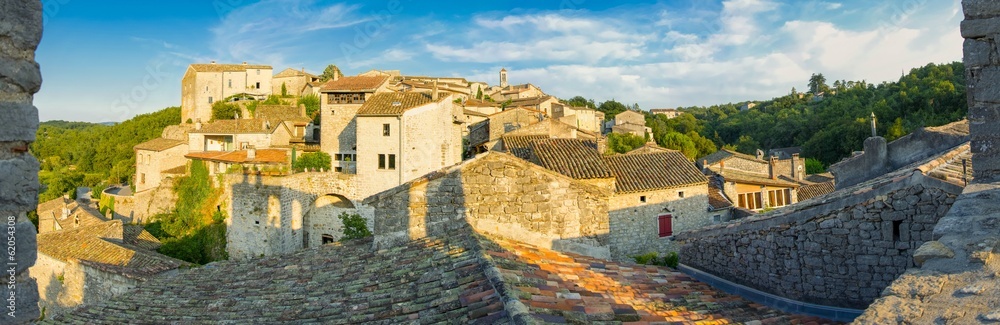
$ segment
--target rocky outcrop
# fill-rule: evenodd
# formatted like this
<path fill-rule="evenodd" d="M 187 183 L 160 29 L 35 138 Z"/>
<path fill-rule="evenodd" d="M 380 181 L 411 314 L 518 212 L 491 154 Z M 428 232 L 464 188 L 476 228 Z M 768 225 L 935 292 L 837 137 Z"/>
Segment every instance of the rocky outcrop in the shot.
<path fill-rule="evenodd" d="M 35 228 L 25 215 L 36 207 L 39 188 L 38 175 L 39 162 L 28 152 L 29 145 L 34 141 L 38 123 L 37 109 L 32 105 L 33 95 L 40 89 L 41 81 L 39 66 L 35 61 L 35 52 L 42 35 L 42 6 L 39 0 L 0 0 L 0 217 L 5 226 L 2 257 L 5 265 L 2 280 L 4 306 L 0 323 L 25 323 L 39 318 L 37 284 L 26 271 L 35 263 L 37 253 Z"/>

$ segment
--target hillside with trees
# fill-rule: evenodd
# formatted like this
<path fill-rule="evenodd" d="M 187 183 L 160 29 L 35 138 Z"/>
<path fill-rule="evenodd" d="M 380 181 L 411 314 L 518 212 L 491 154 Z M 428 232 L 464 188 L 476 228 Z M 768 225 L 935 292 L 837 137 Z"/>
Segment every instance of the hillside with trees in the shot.
<path fill-rule="evenodd" d="M 812 170 L 820 170 L 862 148 L 863 140 L 870 136 L 870 117 L 873 112 L 877 116 L 878 134 L 892 141 L 921 127 L 941 125 L 963 119 L 967 113 L 964 67 L 960 61 L 948 64 L 931 64 L 913 69 L 897 81 L 872 84 L 865 81 L 836 80 L 830 85 L 822 74 L 814 74 L 805 84 L 807 91 L 801 93 L 794 88 L 787 95 L 756 103 L 756 107 L 740 112 L 741 102 L 703 107 L 679 107 L 685 114 L 673 119 L 640 110 L 637 104 L 630 106 L 611 100 L 596 105 L 593 100 L 578 96 L 563 101 L 571 105 L 590 107 L 605 113 L 607 121 L 627 109 L 643 112 L 646 116 L 646 125 L 653 130 L 652 138 L 661 146 L 681 151 L 691 159 L 702 157 L 724 147 L 751 154 L 757 150 L 801 146 L 805 157 L 814 158 Z M 630 142 L 621 142 L 616 151 L 629 150 Z"/>
<path fill-rule="evenodd" d="M 133 147 L 138 144 L 160 136 L 166 126 L 177 124 L 180 119 L 180 107 L 171 107 L 156 112 L 139 115 L 123 122 L 112 125 L 80 122 L 48 121 L 40 124 L 36 136 L 36 140 L 31 146 L 31 153 L 41 161 L 40 172 L 40 181 L 45 187 L 39 198 L 43 202 L 65 194 L 73 194 L 77 186 L 85 186 L 99 188 L 109 184 L 130 183 L 135 171 L 135 160 Z"/>

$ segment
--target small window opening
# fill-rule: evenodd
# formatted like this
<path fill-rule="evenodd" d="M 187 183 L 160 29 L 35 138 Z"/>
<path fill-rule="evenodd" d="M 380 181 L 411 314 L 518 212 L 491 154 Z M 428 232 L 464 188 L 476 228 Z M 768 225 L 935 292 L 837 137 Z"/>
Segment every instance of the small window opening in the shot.
<path fill-rule="evenodd" d="M 642 203 L 646 203 L 647 201 L 647 200 L 646 196 L 640 196 L 640 202 Z"/>
<path fill-rule="evenodd" d="M 896 242 L 900 241 L 900 235 L 902 231 L 901 226 L 902 228 L 902 220 L 896 220 L 898 221 L 893 221 L 893 241 L 897 241 Z"/>
<path fill-rule="evenodd" d="M 335 241 L 332 235 L 327 234 L 323 234 L 322 237 L 322 244 L 329 244 L 335 242 Z"/>

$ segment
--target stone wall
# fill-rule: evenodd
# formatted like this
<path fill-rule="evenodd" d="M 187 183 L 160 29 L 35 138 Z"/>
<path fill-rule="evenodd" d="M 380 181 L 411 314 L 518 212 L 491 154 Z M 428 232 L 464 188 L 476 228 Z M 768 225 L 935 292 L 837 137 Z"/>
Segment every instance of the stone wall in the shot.
<path fill-rule="evenodd" d="M 30 143 L 34 141 L 38 123 L 38 112 L 32 103 L 34 94 L 39 90 L 42 82 L 39 66 L 35 61 L 35 51 L 42 36 L 42 3 L 38 0 L 0 0 L 0 83 L 0 216 L 6 226 L 4 234 L 14 233 L 14 240 L 5 240 L 3 249 L 5 270 L 12 267 L 14 271 L 9 273 L 5 271 L 0 282 L 4 299 L 0 323 L 24 323 L 39 318 L 37 284 L 27 271 L 36 261 L 37 249 L 35 236 L 36 229 L 26 216 L 27 211 L 36 209 L 39 186 L 38 177 L 39 162 L 28 152 Z"/>
<path fill-rule="evenodd" d="M 611 256 L 617 260 L 627 260 L 632 256 L 655 251 L 661 255 L 680 250 L 672 236 L 660 238 L 658 219 L 660 215 L 671 214 L 673 225 L 672 229 L 675 234 L 709 225 L 713 222 L 707 211 L 708 203 L 707 193 L 708 187 L 704 184 L 694 186 L 647 192 L 614 195 L 610 201 L 611 210 L 609 217 Z M 682 190 L 685 197 L 679 197 Z M 641 197 L 645 199 L 645 203 L 640 202 Z"/>
<path fill-rule="evenodd" d="M 177 196 L 173 189 L 175 178 L 169 177 L 163 179 L 158 187 L 146 191 L 134 193 L 132 197 L 133 206 L 131 207 L 133 220 L 133 223 L 144 223 L 157 214 L 168 213 L 176 207 Z M 119 203 L 116 202 L 115 210 L 122 209 L 123 212 L 130 207 L 124 206 L 119 209 Z"/>
<path fill-rule="evenodd" d="M 362 207 L 357 200 L 357 188 L 355 175 L 312 172 L 277 177 L 227 174 L 224 180 L 223 208 L 228 213 L 227 226 L 227 250 L 231 259 L 242 260 L 261 256 L 285 254 L 321 244 L 321 235 L 341 228 L 338 216 L 340 212 L 358 213 L 368 221 L 370 230 L 373 226 L 370 208 Z M 322 210 L 323 206 L 315 204 L 318 197 L 334 195 L 346 198 L 355 208 L 332 212 Z M 320 225 L 314 232 L 307 225 Z"/>
<path fill-rule="evenodd" d="M 966 130 L 966 122 L 962 121 L 939 127 L 919 129 L 908 135 L 887 144 L 885 139 L 881 137 L 871 137 L 865 140 L 862 154 L 849 158 L 830 166 L 829 170 L 836 178 L 836 188 L 840 189 L 855 185 L 882 175 L 889 171 L 898 169 L 915 162 L 922 160 L 959 145 L 969 140 L 968 130 Z"/>
<path fill-rule="evenodd" d="M 610 257 L 608 234 L 608 199 L 610 191 L 579 182 L 504 153 L 491 152 L 459 165 L 400 186 L 366 199 L 363 203 L 374 207 L 374 222 L 375 246 L 386 247 L 410 240 L 443 233 L 450 229 L 468 224 L 478 231 L 543 247 L 606 258 Z"/>
<path fill-rule="evenodd" d="M 979 0 L 964 0 L 963 5 L 966 19 L 961 24 L 961 34 L 965 38 L 964 49 L 964 58 L 968 88 L 969 118 L 973 157 L 972 162 L 975 167 L 975 179 L 994 181 L 1000 180 L 1000 53 L 998 53 L 998 38 L 1000 38 L 1000 4 L 993 1 Z"/>
<path fill-rule="evenodd" d="M 74 262 L 68 263 L 39 253 L 37 262 L 31 269 L 31 274 L 37 280 L 40 299 L 37 305 L 44 310 L 46 319 L 51 319 L 62 313 L 72 310 L 81 305 L 104 301 L 128 291 L 140 284 L 139 280 L 105 272 Z"/>
<path fill-rule="evenodd" d="M 680 253 L 681 263 L 747 286 L 794 300 L 839 307 L 864 308 L 877 298 L 883 289 L 914 263 L 910 257 L 921 244 L 932 239 L 932 230 L 938 219 L 945 215 L 961 189 L 956 186 L 914 172 L 910 176 L 873 188 L 844 193 L 830 201 L 788 210 L 782 210 L 729 224 L 681 234 L 677 238 L 684 243 Z"/>

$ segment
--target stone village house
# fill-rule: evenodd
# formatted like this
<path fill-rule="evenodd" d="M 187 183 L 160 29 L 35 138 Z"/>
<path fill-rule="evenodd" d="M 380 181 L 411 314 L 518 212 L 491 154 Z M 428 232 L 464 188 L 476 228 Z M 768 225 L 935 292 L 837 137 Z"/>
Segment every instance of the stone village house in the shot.
<path fill-rule="evenodd" d="M 783 160 L 772 157 L 767 161 L 727 149 L 723 149 L 703 158 L 699 165 L 708 175 L 718 178 L 725 197 L 732 202 L 734 206 L 752 211 L 759 211 L 769 208 L 776 208 L 790 205 L 798 201 L 797 191 L 805 177 L 804 160 L 799 158 L 796 153 L 791 159 Z"/>
<path fill-rule="evenodd" d="M 190 123 L 211 120 L 212 114 L 211 108 L 214 102 L 224 100 L 228 97 L 238 94 L 246 94 L 258 98 L 265 98 L 272 93 L 272 67 L 265 65 L 231 64 L 217 64 L 213 61 L 209 64 L 191 64 L 184 75 L 181 85 L 182 94 L 181 98 L 182 106 L 181 123 Z"/>

